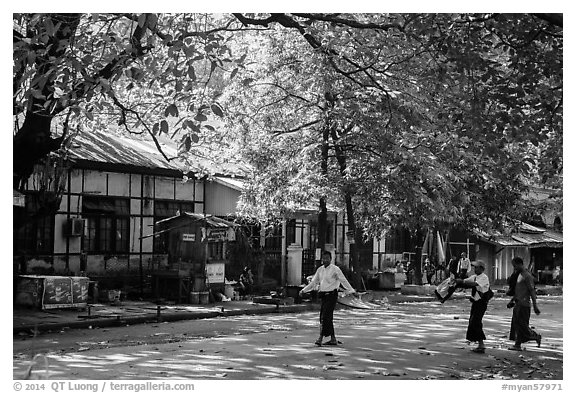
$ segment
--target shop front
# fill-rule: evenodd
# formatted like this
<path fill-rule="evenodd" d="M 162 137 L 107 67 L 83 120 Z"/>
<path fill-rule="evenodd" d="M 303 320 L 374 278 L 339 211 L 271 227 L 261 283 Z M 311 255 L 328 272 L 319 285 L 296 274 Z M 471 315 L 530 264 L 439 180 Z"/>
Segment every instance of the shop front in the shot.
<path fill-rule="evenodd" d="M 152 272 L 151 282 L 153 295 L 158 301 L 162 299 L 179 303 L 205 304 L 214 299 L 209 295 L 217 292 L 224 293 L 225 273 L 227 262 L 227 250 L 229 242 L 235 241 L 235 234 L 236 224 L 213 216 L 187 212 L 176 215 L 157 222 L 153 237 L 164 233 L 167 238 L 168 264 L 164 269 Z"/>

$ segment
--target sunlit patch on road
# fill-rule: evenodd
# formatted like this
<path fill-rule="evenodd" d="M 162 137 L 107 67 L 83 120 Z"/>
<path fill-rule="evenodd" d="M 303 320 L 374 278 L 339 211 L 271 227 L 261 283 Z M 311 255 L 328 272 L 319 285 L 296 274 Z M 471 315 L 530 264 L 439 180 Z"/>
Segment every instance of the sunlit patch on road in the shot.
<path fill-rule="evenodd" d="M 117 380 L 144 376 L 148 379 L 180 378 L 193 379 L 385 379 L 389 378 L 398 379 L 555 379 L 562 378 L 563 347 L 561 303 L 559 309 L 532 320 L 544 337 L 541 349 L 529 343 L 524 351 L 515 354 L 507 350 L 510 313 L 502 300 L 491 305 L 484 320 L 484 328 L 487 335 L 487 352 L 483 355 L 471 353 L 473 346 L 464 339 L 470 304 L 462 299 L 441 304 L 435 302 L 398 304 L 368 311 L 340 308 L 335 312 L 335 326 L 338 339 L 344 344 L 334 347 L 317 347 L 313 344 L 318 332 L 318 314 L 314 312 L 285 315 L 281 314 L 229 317 L 209 322 L 191 321 L 182 324 L 190 329 L 190 334 L 179 333 L 173 342 L 155 341 L 151 344 L 146 344 L 101 348 L 102 339 L 76 340 L 88 350 L 62 354 L 51 354 L 48 358 L 50 365 L 47 377 L 54 379 L 109 379 L 112 374 Z M 149 336 L 158 341 L 175 335 L 165 335 L 176 325 L 163 324 L 155 326 Z M 31 361 L 25 357 L 14 356 L 14 375 L 19 375 Z M 213 326 L 212 335 L 194 333 L 194 325 Z M 546 309 L 545 299 L 541 308 Z"/>

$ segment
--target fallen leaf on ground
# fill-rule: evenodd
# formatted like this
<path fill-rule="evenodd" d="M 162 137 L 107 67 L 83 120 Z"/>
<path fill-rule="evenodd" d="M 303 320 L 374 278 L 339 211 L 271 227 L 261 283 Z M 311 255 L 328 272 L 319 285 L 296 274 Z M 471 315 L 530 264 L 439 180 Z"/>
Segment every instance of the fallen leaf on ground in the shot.
<path fill-rule="evenodd" d="M 294 368 L 303 369 L 312 370 L 316 368 L 315 366 L 309 365 L 293 365 Z"/>
<path fill-rule="evenodd" d="M 334 366 L 328 365 L 327 366 L 323 366 L 323 370 L 325 371 L 330 370 L 337 370 L 338 368 Z"/>

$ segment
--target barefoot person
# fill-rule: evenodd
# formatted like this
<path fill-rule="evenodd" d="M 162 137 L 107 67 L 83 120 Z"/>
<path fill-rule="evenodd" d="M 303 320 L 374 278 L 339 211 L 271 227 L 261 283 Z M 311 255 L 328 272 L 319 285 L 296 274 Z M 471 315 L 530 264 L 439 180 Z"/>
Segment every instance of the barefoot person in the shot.
<path fill-rule="evenodd" d="M 300 296 L 304 293 L 309 292 L 319 285 L 319 290 L 318 294 L 321 300 L 320 321 L 321 326 L 319 337 L 315 343 L 316 345 L 321 346 L 323 337 L 331 336 L 330 340 L 323 345 L 337 345 L 338 343 L 335 334 L 333 323 L 333 314 L 338 298 L 338 288 L 342 285 L 346 290 L 346 294 L 355 293 L 355 291 L 345 277 L 340 268 L 331 263 L 331 253 L 328 251 L 323 251 L 322 256 L 322 261 L 323 265 L 318 268 L 310 283 L 300 291 Z"/>
<path fill-rule="evenodd" d="M 533 277 L 524 266 L 523 259 L 519 257 L 516 257 L 511 260 L 515 273 L 518 273 L 514 289 L 514 295 L 508 307 L 513 307 L 513 312 L 509 339 L 515 341 L 515 344 L 508 349 L 513 350 L 522 350 L 521 344 L 532 340 L 536 341 L 538 347 L 540 347 L 541 341 L 541 335 L 530 328 L 531 300 L 535 314 L 539 315 L 540 311 L 537 305 L 537 300 Z"/>
<path fill-rule="evenodd" d="M 474 275 L 470 276 L 465 279 L 458 278 L 456 281 L 457 285 L 467 288 L 472 288 L 471 297 L 470 299 L 472 303 L 466 336 L 466 340 L 473 342 L 478 342 L 478 346 L 471 351 L 476 353 L 485 353 L 485 346 L 484 341 L 486 337 L 483 331 L 483 326 L 482 319 L 487 309 L 488 301 L 487 297 L 484 295 L 488 293 L 490 286 L 488 276 L 484 273 L 485 269 L 484 261 L 479 260 L 470 263 L 474 269 Z"/>

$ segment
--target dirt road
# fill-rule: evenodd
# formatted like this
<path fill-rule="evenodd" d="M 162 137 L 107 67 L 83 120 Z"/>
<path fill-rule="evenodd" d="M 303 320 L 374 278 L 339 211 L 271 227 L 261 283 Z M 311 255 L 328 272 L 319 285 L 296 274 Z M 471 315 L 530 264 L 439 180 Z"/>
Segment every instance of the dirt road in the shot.
<path fill-rule="evenodd" d="M 473 347 L 464 340 L 470 304 L 466 299 L 451 300 L 442 305 L 437 302 L 416 302 L 384 305 L 375 310 L 338 309 L 335 314 L 336 332 L 343 345 L 336 347 L 315 347 L 313 343 L 318 333 L 318 313 L 258 315 L 139 325 L 104 329 L 69 330 L 32 337 L 15 335 L 13 342 L 13 376 L 18 380 L 32 364 L 33 377 L 51 379 L 197 379 L 398 379 L 403 380 L 426 379 L 478 379 L 563 380 L 563 330 L 562 297 L 551 296 L 540 298 L 541 315 L 532 317 L 532 323 L 543 336 L 542 348 L 537 348 L 535 343 L 528 343 L 524 352 L 507 351 L 510 343 L 507 339 L 511 313 L 505 306 L 507 299 L 494 298 L 484 319 L 488 350 L 484 355 L 470 352 Z M 43 365 L 44 358 L 49 363 L 48 370 Z M 33 363 L 32 358 L 37 354 L 42 354 Z"/>

